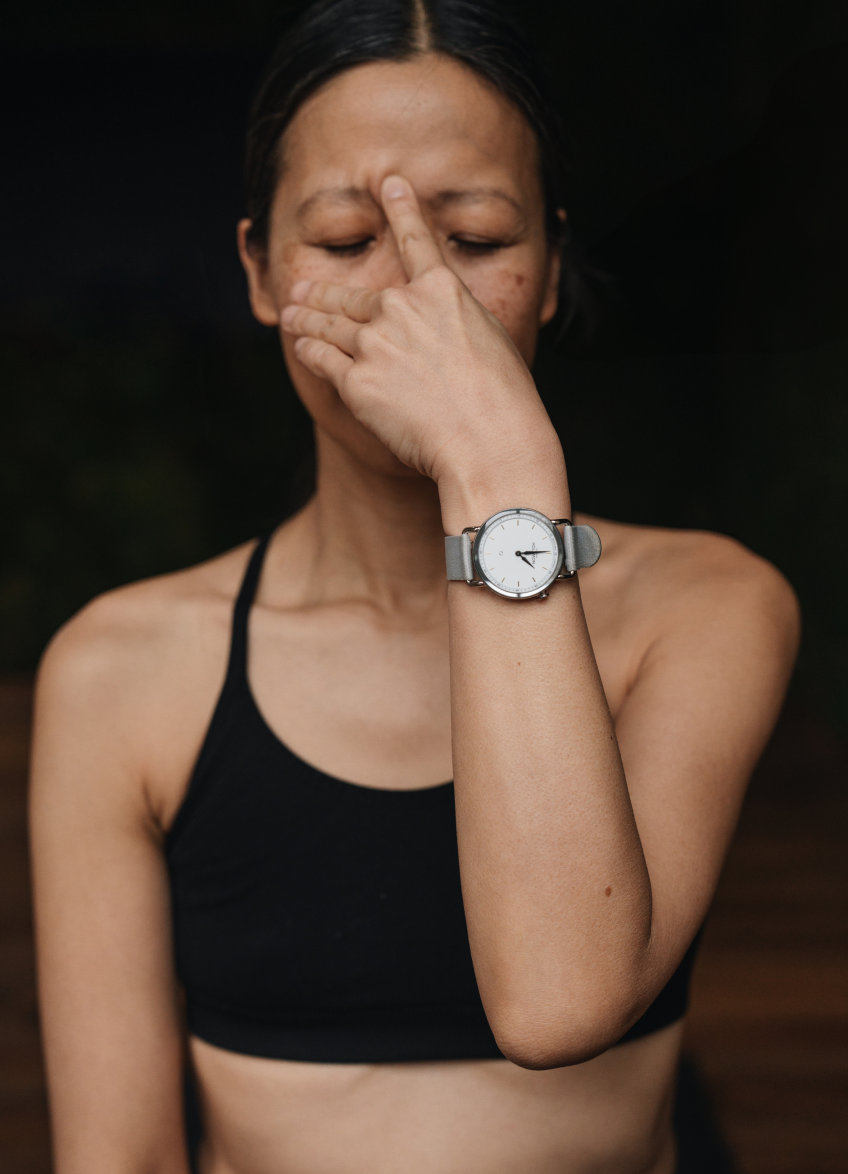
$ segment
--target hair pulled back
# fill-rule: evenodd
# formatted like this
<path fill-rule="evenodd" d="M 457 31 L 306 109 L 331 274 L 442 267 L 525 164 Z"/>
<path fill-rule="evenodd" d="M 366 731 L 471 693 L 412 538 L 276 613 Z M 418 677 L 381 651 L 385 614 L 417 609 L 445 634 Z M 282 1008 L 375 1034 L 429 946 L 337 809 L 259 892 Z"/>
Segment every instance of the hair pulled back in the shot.
<path fill-rule="evenodd" d="M 563 207 L 566 155 L 560 118 L 548 94 L 536 57 L 518 26 L 501 8 L 487 0 L 318 0 L 295 21 L 278 45 L 259 84 L 248 120 L 246 162 L 246 212 L 252 223 L 246 243 L 259 254 L 267 248 L 271 207 L 281 171 L 280 138 L 302 104 L 330 79 L 358 65 L 380 61 L 403 62 L 425 52 L 437 52 L 464 64 L 493 86 L 523 113 L 538 142 L 547 234 L 553 244 L 566 245 L 566 229 L 556 210 Z M 563 277 L 567 321 L 572 317 L 578 300 L 579 274 L 567 257 Z"/>

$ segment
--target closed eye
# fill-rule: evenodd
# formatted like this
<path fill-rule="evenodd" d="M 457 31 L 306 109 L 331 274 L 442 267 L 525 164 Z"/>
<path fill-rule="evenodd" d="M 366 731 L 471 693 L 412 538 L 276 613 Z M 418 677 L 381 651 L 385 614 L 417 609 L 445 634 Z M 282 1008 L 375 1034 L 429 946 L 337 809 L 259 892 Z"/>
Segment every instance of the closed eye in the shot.
<path fill-rule="evenodd" d="M 505 247 L 505 242 L 500 241 L 473 239 L 452 235 L 449 239 L 459 252 L 467 256 L 482 256 L 491 254 Z"/>
<path fill-rule="evenodd" d="M 363 254 L 374 240 L 373 235 L 362 239 L 342 244 L 323 244 L 324 250 L 334 256 L 343 257 L 355 257 Z"/>

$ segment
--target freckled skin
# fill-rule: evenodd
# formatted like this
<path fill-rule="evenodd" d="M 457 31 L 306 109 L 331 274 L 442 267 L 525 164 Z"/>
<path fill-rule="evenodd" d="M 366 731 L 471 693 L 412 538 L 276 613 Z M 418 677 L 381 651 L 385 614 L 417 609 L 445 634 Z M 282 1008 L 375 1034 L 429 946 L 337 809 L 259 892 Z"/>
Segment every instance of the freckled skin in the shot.
<path fill-rule="evenodd" d="M 240 251 L 249 277 L 252 308 L 259 321 L 275 327 L 295 282 L 308 279 L 373 289 L 404 285 L 408 280 L 379 201 L 380 184 L 387 174 L 401 174 L 412 184 L 447 265 L 461 278 L 474 296 L 503 323 L 528 365 L 533 363 L 538 329 L 555 314 L 560 255 L 547 240 L 536 140 L 524 118 L 508 101 L 469 70 L 451 60 L 430 54 L 406 63 L 374 63 L 353 69 L 327 84 L 301 108 L 284 136 L 282 174 L 271 212 L 267 255 L 251 254 L 245 243 L 248 220 L 239 225 Z M 295 387 L 316 424 L 319 446 L 326 435 L 377 471 L 403 477 L 417 477 L 354 419 L 332 386 L 306 369 L 295 356 L 292 335 L 280 335 Z M 446 194 L 497 191 L 505 198 L 446 199 Z M 357 241 L 368 241 L 363 251 L 348 256 L 332 250 Z M 497 244 L 489 251 L 464 248 L 461 241 Z M 320 192 L 344 193 L 355 189 L 360 195 L 324 195 Z"/>

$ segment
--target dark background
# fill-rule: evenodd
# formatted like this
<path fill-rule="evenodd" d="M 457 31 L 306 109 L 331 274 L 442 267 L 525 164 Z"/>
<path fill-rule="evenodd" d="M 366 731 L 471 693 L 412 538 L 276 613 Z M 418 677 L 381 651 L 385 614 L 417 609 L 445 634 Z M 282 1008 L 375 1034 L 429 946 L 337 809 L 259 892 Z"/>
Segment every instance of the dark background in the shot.
<path fill-rule="evenodd" d="M 577 507 L 626 521 L 712 528 L 735 536 L 782 567 L 801 595 L 807 625 L 797 688 L 833 724 L 848 731 L 848 621 L 843 604 L 848 567 L 848 281 L 848 6 L 828 0 L 597 0 L 551 4 L 529 0 L 518 7 L 545 54 L 574 148 L 568 207 L 576 237 L 606 279 L 596 283 L 601 322 L 591 341 L 580 329 L 541 350 L 536 375 L 564 441 Z M 287 381 L 275 335 L 251 322 L 234 245 L 234 225 L 241 212 L 241 135 L 251 87 L 277 35 L 298 5 L 257 0 L 42 3 L 6 15 L 0 77 L 4 122 L 0 476 L 0 670 L 30 670 L 52 631 L 90 596 L 118 583 L 191 563 L 259 532 L 297 500 L 297 471 L 309 446 L 307 423 Z"/>
<path fill-rule="evenodd" d="M 845 833 L 848 826 L 848 617 L 843 603 L 848 569 L 848 7 L 844 0 L 513 0 L 543 49 L 574 148 L 568 208 L 576 236 L 603 280 L 594 282 L 601 318 L 591 341 L 580 329 L 540 350 L 536 376 L 562 436 L 578 507 L 629 521 L 712 528 L 734 535 L 781 566 L 798 590 L 805 615 L 804 645 L 794 696 L 753 781 L 708 922 L 695 977 L 685 1036 L 742 1174 L 848 1174 L 848 884 Z M 297 502 L 310 431 L 286 378 L 276 337 L 251 321 L 234 246 L 234 223 L 241 214 L 242 129 L 252 83 L 295 5 L 267 0 L 30 0 L 3 14 L 0 68 L 3 152 L 0 185 L 0 1167 L 11 1174 L 48 1174 L 52 1168 L 35 993 L 25 814 L 32 669 L 51 631 L 95 593 L 128 580 L 186 565 L 258 533 Z M 703 1152 L 692 1171 L 714 1169 Z"/>

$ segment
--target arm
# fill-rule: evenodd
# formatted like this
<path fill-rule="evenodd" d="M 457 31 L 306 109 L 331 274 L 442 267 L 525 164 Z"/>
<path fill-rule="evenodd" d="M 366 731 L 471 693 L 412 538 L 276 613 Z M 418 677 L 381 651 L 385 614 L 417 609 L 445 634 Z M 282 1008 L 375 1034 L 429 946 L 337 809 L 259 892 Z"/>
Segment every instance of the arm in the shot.
<path fill-rule="evenodd" d="M 148 804 L 132 731 L 143 709 L 141 696 L 126 679 L 130 664 L 144 661 L 143 642 L 118 652 L 114 635 L 102 621 L 103 604 L 96 604 L 59 634 L 45 657 L 38 681 L 31 808 L 40 991 L 57 1174 L 189 1174 L 182 1122 L 182 1032 L 171 955 L 169 901 L 158 826 Z"/>
<path fill-rule="evenodd" d="M 627 594 L 654 593 L 647 611 L 657 621 L 644 634 L 628 697 L 614 726 L 599 675 L 576 581 L 557 584 L 546 602 L 515 603 L 456 582 L 449 587 L 452 714 L 458 835 L 467 921 L 479 986 L 491 1025 L 505 1055 L 530 1068 L 576 1063 L 610 1047 L 643 1012 L 673 972 L 706 910 L 747 779 L 776 714 L 794 655 L 794 606 L 784 582 L 756 559 L 717 539 L 702 539 L 681 557 L 655 557 Z M 303 364 L 335 385 L 347 406 L 395 455 L 437 482 L 446 533 L 456 533 L 509 506 L 530 506 L 554 517 L 570 514 L 568 488 L 561 448 L 523 361 L 505 331 L 446 267 L 409 188 L 393 178 L 383 185 L 383 205 L 410 280 L 406 287 L 378 292 L 305 284 L 281 316 Z"/>
<path fill-rule="evenodd" d="M 614 1043 L 656 997 L 676 967 L 707 911 L 751 771 L 776 718 L 795 653 L 795 603 L 781 577 L 729 543 L 705 538 L 676 567 L 673 558 L 651 571 L 668 579 L 641 584 L 657 594 L 661 620 L 645 651 L 613 728 L 598 680 L 576 582 L 524 617 L 508 614 L 509 601 L 471 599 L 451 584 L 452 688 L 457 770 L 457 815 L 469 931 L 482 994 L 500 1045 L 521 1064 L 545 1067 L 587 1059 Z"/>

